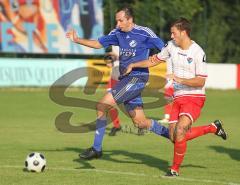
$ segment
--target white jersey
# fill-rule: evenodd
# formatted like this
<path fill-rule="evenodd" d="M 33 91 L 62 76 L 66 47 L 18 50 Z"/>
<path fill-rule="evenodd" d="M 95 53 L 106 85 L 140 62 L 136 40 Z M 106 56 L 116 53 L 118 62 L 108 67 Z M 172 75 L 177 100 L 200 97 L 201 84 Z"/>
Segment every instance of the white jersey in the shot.
<path fill-rule="evenodd" d="M 111 74 L 111 78 L 118 81 L 119 75 L 120 77 L 119 66 L 119 60 L 117 60 L 113 62 L 113 64 Z M 117 46 L 112 46 L 112 50 L 115 54 L 119 55 L 119 47 Z"/>
<path fill-rule="evenodd" d="M 174 43 L 174 41 L 169 41 L 167 45 L 163 48 L 161 52 L 157 54 L 157 59 L 168 61 L 168 65 L 167 73 L 176 75 L 177 77 L 189 79 L 192 78 L 197 77 L 197 76 L 205 78 L 207 77 L 206 56 L 203 50 L 198 44 L 193 41 L 192 45 L 190 46 L 188 50 L 183 50 Z M 174 97 L 185 96 L 204 97 L 205 95 L 205 85 L 202 87 L 192 87 L 178 83 L 174 81 L 173 83 L 174 89 Z"/>

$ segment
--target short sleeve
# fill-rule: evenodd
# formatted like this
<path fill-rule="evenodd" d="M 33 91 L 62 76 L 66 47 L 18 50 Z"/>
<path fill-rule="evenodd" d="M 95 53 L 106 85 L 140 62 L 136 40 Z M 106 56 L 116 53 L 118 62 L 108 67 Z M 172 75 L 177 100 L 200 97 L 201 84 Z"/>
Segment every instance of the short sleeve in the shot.
<path fill-rule="evenodd" d="M 151 49 L 155 48 L 159 50 L 161 50 L 164 46 L 164 42 L 158 37 L 152 37 L 154 38 L 150 37 L 151 38 L 147 39 L 146 44 L 147 48 Z"/>
<path fill-rule="evenodd" d="M 145 32 L 143 32 L 147 37 L 146 41 L 145 39 L 145 44 L 146 48 L 151 49 L 156 49 L 161 50 L 163 48 L 164 44 L 163 40 L 158 37 L 150 28 L 146 27 L 141 27 L 141 30 Z"/>
<path fill-rule="evenodd" d="M 98 38 L 98 40 L 103 47 L 106 48 L 112 45 L 114 45 L 118 46 L 119 44 L 118 39 L 116 35 L 117 33 L 116 34 L 116 29 L 112 30 L 108 35 L 104 35 L 104 36 Z"/>
<path fill-rule="evenodd" d="M 199 52 L 196 56 L 196 64 L 195 62 L 196 68 L 196 76 L 198 76 L 206 78 L 207 76 L 207 69 L 206 56 L 204 52 L 203 51 Z"/>
<path fill-rule="evenodd" d="M 157 54 L 157 58 L 160 60 L 164 60 L 165 61 L 169 60 L 170 56 L 170 47 L 171 47 L 168 41 L 168 44 L 165 45 L 163 49 L 162 49 L 160 53 Z"/>

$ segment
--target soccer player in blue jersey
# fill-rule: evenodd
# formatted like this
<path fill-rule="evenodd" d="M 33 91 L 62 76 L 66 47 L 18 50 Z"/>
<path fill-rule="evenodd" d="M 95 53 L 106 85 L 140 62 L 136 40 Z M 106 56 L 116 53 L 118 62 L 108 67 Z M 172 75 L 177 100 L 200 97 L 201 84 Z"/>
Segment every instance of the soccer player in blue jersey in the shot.
<path fill-rule="evenodd" d="M 145 86 L 148 80 L 149 74 L 148 68 L 135 68 L 129 75 L 125 76 L 123 75 L 129 64 L 148 59 L 149 55 L 149 49 L 154 48 L 160 50 L 163 48 L 164 44 L 162 40 L 156 36 L 150 28 L 139 26 L 134 23 L 132 9 L 128 7 L 125 7 L 118 10 L 115 17 L 116 19 L 116 29 L 112 30 L 109 34 L 101 37 L 97 40 L 90 40 L 77 37 L 76 33 L 73 29 L 67 33 L 66 37 L 71 39 L 74 42 L 89 47 L 98 49 L 103 47 L 105 48 L 114 45 L 119 46 L 120 76 L 119 82 L 112 88 L 111 92 L 107 92 L 99 102 L 97 105 L 97 116 L 95 137 L 93 146 L 85 150 L 80 156 L 81 158 L 86 159 L 100 158 L 102 155 L 102 143 L 106 125 L 107 123 L 106 115 L 109 109 L 117 104 L 124 104 L 125 108 L 129 114 L 134 124 L 140 128 L 146 128 L 155 133 L 162 136 L 169 137 L 168 129 L 157 123 L 157 121 L 146 118 L 143 109 L 143 104 L 141 96 L 141 93 Z"/>

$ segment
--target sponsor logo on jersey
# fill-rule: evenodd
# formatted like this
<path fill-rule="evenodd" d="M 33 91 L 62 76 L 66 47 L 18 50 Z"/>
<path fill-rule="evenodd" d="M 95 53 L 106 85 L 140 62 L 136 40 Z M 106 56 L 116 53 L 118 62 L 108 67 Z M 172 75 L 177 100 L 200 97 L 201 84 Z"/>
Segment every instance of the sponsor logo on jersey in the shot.
<path fill-rule="evenodd" d="M 120 48 L 120 54 L 119 52 L 120 56 L 121 57 L 134 57 L 136 54 L 136 49 L 122 48 Z"/>
<path fill-rule="evenodd" d="M 131 47 L 136 47 L 137 43 L 135 40 L 131 40 L 129 44 Z"/>
<path fill-rule="evenodd" d="M 187 60 L 190 65 L 193 61 L 193 58 L 189 57 L 188 56 Z"/>

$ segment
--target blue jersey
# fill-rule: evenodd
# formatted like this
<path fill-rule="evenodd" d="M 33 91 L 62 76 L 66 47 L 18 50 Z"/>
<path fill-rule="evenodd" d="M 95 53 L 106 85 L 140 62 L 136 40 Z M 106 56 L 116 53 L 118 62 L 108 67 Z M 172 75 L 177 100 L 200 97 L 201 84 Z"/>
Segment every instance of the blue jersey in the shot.
<path fill-rule="evenodd" d="M 119 46 L 119 55 L 120 67 L 119 65 L 120 75 L 122 75 L 125 71 L 125 70 L 129 64 L 148 59 L 150 49 L 155 48 L 161 50 L 164 45 L 163 41 L 158 37 L 156 35 L 152 30 L 146 27 L 139 26 L 135 24 L 132 30 L 128 32 L 124 32 L 119 29 L 115 29 L 113 30 L 107 35 L 100 37 L 98 40 L 101 44 L 103 46 L 106 48 L 112 45 Z M 130 75 L 148 74 L 148 68 L 134 68 Z"/>

